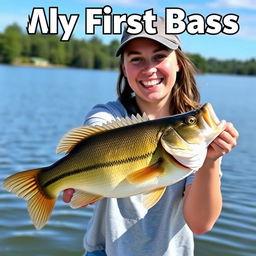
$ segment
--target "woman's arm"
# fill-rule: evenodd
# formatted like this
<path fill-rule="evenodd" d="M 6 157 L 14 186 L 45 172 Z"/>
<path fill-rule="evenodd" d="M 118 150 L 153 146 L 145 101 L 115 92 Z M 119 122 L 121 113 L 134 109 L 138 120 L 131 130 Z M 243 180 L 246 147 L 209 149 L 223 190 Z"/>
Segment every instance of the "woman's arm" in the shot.
<path fill-rule="evenodd" d="M 220 157 L 231 151 L 236 145 L 239 134 L 238 133 L 231 123 L 227 123 L 226 129 L 212 142 L 208 149 L 207 156 L 203 165 L 196 173 L 193 184 L 186 186 L 184 198 L 184 206 L 183 211 L 184 217 L 191 230 L 196 234 L 201 234 L 211 230 L 220 214 L 222 206 L 222 199 L 220 183 Z"/>

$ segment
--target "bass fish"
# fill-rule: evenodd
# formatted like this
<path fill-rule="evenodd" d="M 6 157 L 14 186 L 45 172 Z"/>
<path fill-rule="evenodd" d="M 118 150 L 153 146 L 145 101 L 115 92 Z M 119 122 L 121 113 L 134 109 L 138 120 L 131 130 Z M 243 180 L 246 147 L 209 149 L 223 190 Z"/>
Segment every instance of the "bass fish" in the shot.
<path fill-rule="evenodd" d="M 65 189 L 72 188 L 76 190 L 71 201 L 71 207 L 77 208 L 103 198 L 119 198 L 142 194 L 142 204 L 148 209 L 154 206 L 164 193 L 166 186 L 173 184 L 183 179 L 193 172 L 201 167 L 206 157 L 207 147 L 225 128 L 225 120 L 219 122 L 209 102 L 198 109 L 185 113 L 159 119 L 149 120 L 145 115 L 117 119 L 101 126 L 84 126 L 73 129 L 64 136 L 57 147 L 57 153 L 67 153 L 64 157 L 47 167 L 19 172 L 5 179 L 3 186 L 7 190 L 28 201 L 28 211 L 35 227 L 40 230 L 46 223 L 50 216 L 59 193 Z"/>

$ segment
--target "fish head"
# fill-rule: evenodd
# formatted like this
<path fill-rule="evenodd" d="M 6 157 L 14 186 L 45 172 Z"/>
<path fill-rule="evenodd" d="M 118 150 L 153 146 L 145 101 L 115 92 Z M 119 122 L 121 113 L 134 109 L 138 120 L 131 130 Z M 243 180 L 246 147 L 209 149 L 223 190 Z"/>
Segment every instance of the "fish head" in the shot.
<path fill-rule="evenodd" d="M 170 124 L 166 126 L 162 134 L 161 139 L 161 143 L 164 149 L 181 163 L 186 166 L 192 169 L 199 169 L 203 163 L 206 156 L 207 150 L 208 145 L 224 130 L 226 126 L 226 122 L 224 120 L 220 122 L 215 113 L 210 103 L 206 103 L 200 108 L 186 113 L 173 116 L 173 120 L 169 119 L 171 120 Z"/>

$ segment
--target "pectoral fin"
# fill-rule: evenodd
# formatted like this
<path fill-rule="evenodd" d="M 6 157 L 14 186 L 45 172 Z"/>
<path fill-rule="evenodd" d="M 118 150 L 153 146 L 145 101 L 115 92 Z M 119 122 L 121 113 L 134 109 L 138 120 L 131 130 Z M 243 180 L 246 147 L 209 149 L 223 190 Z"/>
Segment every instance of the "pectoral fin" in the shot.
<path fill-rule="evenodd" d="M 161 198 L 165 191 L 166 187 L 163 187 L 152 191 L 145 194 L 143 194 L 142 199 L 143 204 L 146 209 L 149 209 L 155 205 Z"/>
<path fill-rule="evenodd" d="M 160 163 L 163 161 L 158 161 L 158 162 L 152 165 L 134 172 L 130 174 L 127 176 L 127 180 L 131 183 L 136 184 L 145 182 L 150 180 L 161 175 L 164 171 L 160 165 Z"/>
<path fill-rule="evenodd" d="M 102 197 L 102 196 L 86 193 L 82 191 L 78 190 L 77 189 L 73 196 L 70 205 L 71 203 L 71 207 L 75 209 L 89 204 L 96 201 L 103 198 Z"/>

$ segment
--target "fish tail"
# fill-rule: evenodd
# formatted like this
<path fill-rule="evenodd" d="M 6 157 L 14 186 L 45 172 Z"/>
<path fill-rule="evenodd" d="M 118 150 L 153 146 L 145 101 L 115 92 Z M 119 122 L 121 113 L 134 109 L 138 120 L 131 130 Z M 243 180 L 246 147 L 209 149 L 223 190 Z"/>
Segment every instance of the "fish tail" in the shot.
<path fill-rule="evenodd" d="M 34 169 L 32 170 L 20 172 L 13 175 L 4 180 L 3 186 L 7 191 L 11 192 L 24 199 L 28 201 L 28 205 L 27 206 L 30 217 L 36 229 L 41 229 L 46 223 L 50 216 L 55 204 L 56 198 L 50 198 L 46 195 L 38 182 L 38 175 L 43 169 Z"/>

